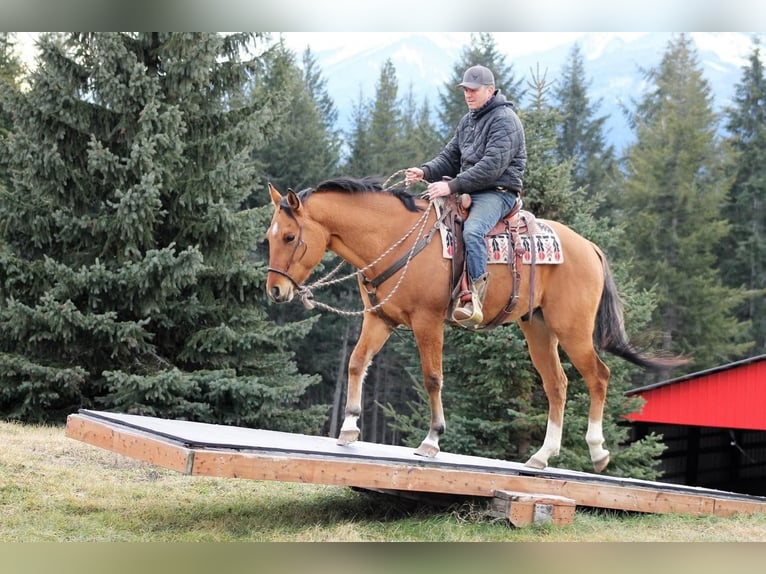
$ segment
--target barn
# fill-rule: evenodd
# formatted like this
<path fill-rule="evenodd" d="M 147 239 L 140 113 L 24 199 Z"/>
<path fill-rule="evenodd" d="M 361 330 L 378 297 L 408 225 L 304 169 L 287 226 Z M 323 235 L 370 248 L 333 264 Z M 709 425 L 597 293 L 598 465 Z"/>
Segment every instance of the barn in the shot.
<path fill-rule="evenodd" d="M 628 391 L 627 396 L 641 396 L 645 402 L 642 411 L 628 416 L 633 425 L 633 437 L 638 440 L 651 432 L 662 435 L 667 448 L 662 457 L 663 482 L 700 486 L 748 494 L 766 495 L 766 354 L 754 357 Z"/>

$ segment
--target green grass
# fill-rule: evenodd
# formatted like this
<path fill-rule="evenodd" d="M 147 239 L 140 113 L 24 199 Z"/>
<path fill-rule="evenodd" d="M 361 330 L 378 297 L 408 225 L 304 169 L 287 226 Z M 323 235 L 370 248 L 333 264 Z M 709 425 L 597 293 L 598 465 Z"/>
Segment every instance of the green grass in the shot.
<path fill-rule="evenodd" d="M 602 541 L 655 542 L 766 541 L 766 514 L 725 518 L 655 515 L 579 510 L 570 526 L 534 526 L 517 529 L 508 526 L 505 521 L 489 518 L 481 504 L 471 500 L 439 508 L 386 495 L 330 486 L 188 476 L 162 469 L 65 437 L 63 428 L 0 423 L 0 541 L 215 542 L 271 541 L 292 542 L 364 542 L 368 541 L 499 542 Z"/>

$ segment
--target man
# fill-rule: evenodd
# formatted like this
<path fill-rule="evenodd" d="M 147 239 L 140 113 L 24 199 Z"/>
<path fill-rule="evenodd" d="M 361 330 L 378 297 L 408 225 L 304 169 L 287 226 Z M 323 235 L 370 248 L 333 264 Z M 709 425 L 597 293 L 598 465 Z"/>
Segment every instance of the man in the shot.
<path fill-rule="evenodd" d="M 405 179 L 407 185 L 422 180 L 429 182 L 426 193 L 430 200 L 452 194 L 470 193 L 472 201 L 470 213 L 464 224 L 463 235 L 466 253 L 466 262 L 472 300 L 454 309 L 452 319 L 465 327 L 479 325 L 483 320 L 482 307 L 488 279 L 485 236 L 500 219 L 512 209 L 522 189 L 522 179 L 526 164 L 526 147 L 523 127 L 513 105 L 496 89 L 493 73 L 485 66 L 477 65 L 466 69 L 461 84 L 469 111 L 460 119 L 453 137 L 436 157 L 421 166 L 407 169 Z"/>

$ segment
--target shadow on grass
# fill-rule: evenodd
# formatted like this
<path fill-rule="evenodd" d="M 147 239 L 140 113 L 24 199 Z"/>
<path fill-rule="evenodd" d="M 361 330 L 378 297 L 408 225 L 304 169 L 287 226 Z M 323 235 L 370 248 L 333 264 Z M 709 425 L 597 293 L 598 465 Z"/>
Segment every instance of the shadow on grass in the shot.
<path fill-rule="evenodd" d="M 276 540 L 300 537 L 302 532 L 311 533 L 324 528 L 329 535 L 336 531 L 340 537 L 357 529 L 360 536 L 391 529 L 408 528 L 409 522 L 473 521 L 476 516 L 468 516 L 474 507 L 465 498 L 447 497 L 427 497 L 423 499 L 412 499 L 387 493 L 338 487 L 302 492 L 298 489 L 291 493 L 280 493 L 275 496 L 238 496 L 234 499 L 219 497 L 175 503 L 171 501 L 158 501 L 130 518 L 128 528 L 139 528 L 135 521 L 140 521 L 140 530 L 154 533 L 159 538 L 195 538 L 195 534 L 204 540 Z"/>

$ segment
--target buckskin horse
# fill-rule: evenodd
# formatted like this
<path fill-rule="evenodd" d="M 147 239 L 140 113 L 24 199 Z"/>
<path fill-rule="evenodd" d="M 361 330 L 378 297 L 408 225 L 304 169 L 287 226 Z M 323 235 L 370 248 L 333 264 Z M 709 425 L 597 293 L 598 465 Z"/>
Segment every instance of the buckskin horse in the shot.
<path fill-rule="evenodd" d="M 430 429 L 415 454 L 436 457 L 445 425 L 441 396 L 442 383 L 443 323 L 452 321 L 448 313 L 453 301 L 452 262 L 443 257 L 441 241 L 424 241 L 424 231 L 439 227 L 435 208 L 401 188 L 387 189 L 374 179 L 337 178 L 297 193 L 290 189 L 284 197 L 269 183 L 270 196 L 275 210 L 267 234 L 269 258 L 266 287 L 269 298 L 275 302 L 291 301 L 296 294 L 306 296 L 305 283 L 328 249 L 356 268 L 364 309 L 361 333 L 348 362 L 348 388 L 343 423 L 336 443 L 346 445 L 358 440 L 363 380 L 368 366 L 398 325 L 411 328 L 418 348 L 431 414 Z M 630 344 L 624 327 L 622 306 L 605 256 L 597 246 L 562 223 L 542 220 L 557 233 L 564 260 L 558 265 L 522 265 L 516 273 L 508 265 L 488 265 L 490 277 L 484 303 L 485 324 L 517 322 L 526 339 L 532 363 L 540 375 L 550 408 L 543 446 L 524 464 L 541 470 L 560 451 L 567 379 L 558 356 L 559 344 L 586 383 L 590 398 L 589 419 L 585 437 L 595 472 L 602 472 L 609 463 L 609 452 L 604 446 L 602 419 L 610 371 L 596 352 L 599 348 L 648 369 L 663 370 L 682 364 L 680 359 L 653 357 L 639 352 Z M 525 305 L 508 305 L 512 292 Z"/>

